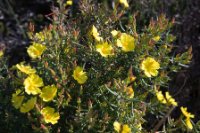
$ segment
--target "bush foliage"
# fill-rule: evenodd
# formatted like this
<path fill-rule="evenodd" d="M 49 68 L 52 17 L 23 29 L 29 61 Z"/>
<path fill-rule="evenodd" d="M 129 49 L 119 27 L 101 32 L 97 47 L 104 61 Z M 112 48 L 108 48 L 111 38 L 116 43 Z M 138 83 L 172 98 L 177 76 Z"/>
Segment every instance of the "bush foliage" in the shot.
<path fill-rule="evenodd" d="M 129 5 L 125 0 L 115 1 L 113 9 L 105 9 L 102 4 L 95 4 L 89 0 L 85 0 L 81 1 L 80 8 L 76 16 L 72 15 L 70 9 L 73 3 L 59 0 L 49 16 L 52 23 L 39 32 L 35 32 L 33 24 L 30 24 L 28 35 L 32 41 L 31 45 L 27 48 L 27 52 L 32 61 L 18 63 L 11 68 L 7 68 L 5 57 L 1 57 L 1 91 L 2 106 L 4 109 L 4 114 L 9 114 L 5 123 L 20 123 L 22 128 L 21 132 L 31 129 L 34 132 L 118 132 L 122 133 L 137 132 L 148 132 L 146 123 L 150 123 L 154 125 L 151 131 L 156 131 L 161 130 L 166 132 L 181 131 L 197 131 L 198 129 L 192 121 L 194 117 L 193 113 L 188 112 L 187 107 L 179 107 L 174 97 L 167 91 L 171 73 L 177 72 L 184 66 L 190 63 L 192 57 L 191 52 L 191 48 L 184 53 L 176 55 L 172 55 L 173 46 L 173 42 L 176 38 L 169 32 L 173 26 L 174 20 L 168 20 L 163 13 L 155 19 L 152 19 L 149 24 L 141 29 L 137 29 L 136 18 L 136 14 L 126 16 Z M 176 119 L 170 117 L 171 112 L 176 108 L 180 109 L 182 115 Z M 147 121 L 145 117 L 150 114 L 157 117 L 151 121 Z M 7 130 L 12 131 L 15 126 L 10 124 Z M 5 84 L 9 85 L 10 92 L 5 90 Z M 12 107 L 8 106 L 12 104 Z"/>

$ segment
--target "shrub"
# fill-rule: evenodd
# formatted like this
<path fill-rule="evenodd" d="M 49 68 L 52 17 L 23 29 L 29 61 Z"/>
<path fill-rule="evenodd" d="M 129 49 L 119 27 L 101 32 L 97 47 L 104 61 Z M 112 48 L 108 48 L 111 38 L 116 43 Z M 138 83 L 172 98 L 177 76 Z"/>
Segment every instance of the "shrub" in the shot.
<path fill-rule="evenodd" d="M 168 88 L 168 83 L 170 79 L 169 74 L 180 70 L 182 66 L 187 65 L 192 57 L 191 52 L 191 47 L 187 52 L 175 56 L 170 53 L 174 49 L 172 44 L 175 38 L 170 32 L 170 28 L 172 28 L 174 20 L 168 20 L 163 13 L 155 20 L 151 20 L 149 25 L 141 29 L 137 29 L 135 14 L 124 20 L 122 19 L 125 14 L 128 7 L 125 1 L 116 2 L 113 10 L 105 10 L 101 4 L 96 5 L 88 0 L 83 0 L 80 5 L 80 12 L 75 16 L 67 16 L 70 6 L 58 0 L 58 7 L 53 10 L 52 17 L 52 24 L 48 26 L 42 31 L 35 33 L 32 25 L 30 29 L 29 36 L 33 43 L 27 48 L 27 52 L 31 59 L 31 62 L 23 62 L 16 65 L 9 70 L 12 74 L 10 79 L 13 92 L 11 98 L 12 106 L 28 118 L 26 119 L 34 131 L 40 132 L 114 132 L 112 131 L 128 133 L 129 132 L 147 132 L 145 125 L 148 121 L 145 121 L 144 116 L 151 114 L 156 116 L 159 121 L 155 121 L 153 131 L 158 131 L 163 125 L 163 130 L 169 132 L 175 130 L 193 130 L 193 125 L 190 120 L 195 116 L 187 111 L 187 107 L 181 107 L 180 110 L 183 114 L 179 119 L 175 120 L 170 117 L 171 112 L 179 106 L 175 99 L 168 91 L 162 91 L 163 88 Z M 15 117 L 21 117 L 21 114 Z"/>

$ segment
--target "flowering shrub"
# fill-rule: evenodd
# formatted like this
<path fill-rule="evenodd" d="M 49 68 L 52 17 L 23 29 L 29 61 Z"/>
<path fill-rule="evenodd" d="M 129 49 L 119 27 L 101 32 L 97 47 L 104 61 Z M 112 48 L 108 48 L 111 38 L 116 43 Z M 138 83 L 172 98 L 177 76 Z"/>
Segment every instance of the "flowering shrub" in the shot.
<path fill-rule="evenodd" d="M 23 62 L 15 65 L 11 71 L 16 74 L 12 74 L 13 93 L 11 97 L 12 106 L 28 117 L 27 118 L 32 126 L 33 130 L 43 130 L 49 132 L 118 132 L 123 133 L 138 132 L 147 132 L 145 125 L 148 121 L 144 119 L 147 114 L 152 114 L 157 116 L 156 122 L 152 131 L 156 131 L 165 127 L 166 132 L 178 129 L 182 131 L 186 130 L 191 131 L 193 126 L 191 118 L 195 116 L 188 112 L 186 107 L 181 107 L 182 116 L 186 117 L 185 121 L 170 119 L 166 122 L 166 117 L 170 118 L 170 114 L 175 108 L 179 108 L 178 103 L 169 91 L 164 92 L 161 88 L 168 88 L 168 83 L 170 80 L 169 74 L 180 70 L 182 66 L 188 64 L 191 58 L 191 49 L 184 53 L 176 56 L 170 55 L 173 48 L 172 42 L 176 38 L 170 33 L 170 29 L 173 25 L 173 21 L 168 20 L 163 14 L 159 16 L 157 20 L 151 20 L 150 24 L 142 30 L 136 28 L 136 21 L 134 15 L 125 21 L 121 20 L 126 11 L 129 6 L 127 0 L 121 0 L 116 2 L 116 7 L 112 10 L 105 11 L 100 5 L 94 5 L 91 1 L 83 0 L 80 6 L 80 13 L 74 18 L 67 17 L 65 13 L 68 11 L 68 6 L 74 4 L 70 2 L 65 3 L 58 1 L 59 11 L 53 9 L 52 24 L 48 26 L 42 31 L 35 33 L 33 28 L 28 34 L 32 40 L 32 44 L 27 48 L 27 52 L 31 59 L 31 62 Z"/>

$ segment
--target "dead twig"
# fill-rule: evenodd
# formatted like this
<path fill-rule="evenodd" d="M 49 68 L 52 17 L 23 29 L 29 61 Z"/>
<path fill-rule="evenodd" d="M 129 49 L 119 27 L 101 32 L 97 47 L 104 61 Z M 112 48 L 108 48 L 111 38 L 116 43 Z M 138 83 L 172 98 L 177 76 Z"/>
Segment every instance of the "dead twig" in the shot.
<path fill-rule="evenodd" d="M 173 107 L 169 110 L 168 110 L 167 114 L 157 123 L 152 132 L 153 133 L 155 133 L 163 124 L 170 115 L 175 108 L 176 107 Z"/>

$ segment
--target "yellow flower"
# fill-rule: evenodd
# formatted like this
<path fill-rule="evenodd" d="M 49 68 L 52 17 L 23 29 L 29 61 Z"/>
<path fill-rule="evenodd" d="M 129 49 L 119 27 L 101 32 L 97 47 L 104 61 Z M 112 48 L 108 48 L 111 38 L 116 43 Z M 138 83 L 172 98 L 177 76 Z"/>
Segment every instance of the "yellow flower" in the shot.
<path fill-rule="evenodd" d="M 68 0 L 65 5 L 67 6 L 71 6 L 73 3 L 73 1 L 72 0 Z"/>
<path fill-rule="evenodd" d="M 0 59 L 4 54 L 3 50 L 0 50 Z"/>
<path fill-rule="evenodd" d="M 55 85 L 50 85 L 52 86 L 45 86 L 42 90 L 40 96 L 43 100 L 43 101 L 47 102 L 52 100 L 55 96 L 57 92 L 57 89 Z"/>
<path fill-rule="evenodd" d="M 92 35 L 95 39 L 97 41 L 102 41 L 103 40 L 102 36 L 101 38 L 97 30 L 97 29 L 93 24 L 92 28 L 92 32 L 91 30 Z"/>
<path fill-rule="evenodd" d="M 133 98 L 134 96 L 134 91 L 132 87 L 127 87 L 125 88 L 126 94 L 130 97 L 128 98 Z"/>
<path fill-rule="evenodd" d="M 160 40 L 160 36 L 156 36 L 152 38 L 155 42 L 158 42 Z"/>
<path fill-rule="evenodd" d="M 193 129 L 193 126 L 191 122 L 190 118 L 186 118 L 185 121 L 186 124 L 189 129 Z"/>
<path fill-rule="evenodd" d="M 54 108 L 48 107 L 43 108 L 41 111 L 42 116 L 43 114 L 44 120 L 47 124 L 48 123 L 56 124 L 58 121 L 60 117 L 59 113 L 57 112 L 55 112 Z"/>
<path fill-rule="evenodd" d="M 114 31 L 111 31 L 112 36 L 115 37 L 120 33 L 120 32 L 116 30 L 112 30 Z"/>
<path fill-rule="evenodd" d="M 142 61 L 141 66 L 141 68 L 144 72 L 147 77 L 155 76 L 159 75 L 158 74 L 157 68 L 158 70 L 160 68 L 160 64 L 154 59 L 150 57 L 146 58 L 146 59 Z"/>
<path fill-rule="evenodd" d="M 124 7 L 128 8 L 129 6 L 128 2 L 126 1 L 128 0 L 119 0 L 120 3 L 124 5 Z"/>
<path fill-rule="evenodd" d="M 177 106 L 178 105 L 174 98 L 172 98 L 172 96 L 168 93 L 170 92 L 166 92 L 165 94 L 167 102 L 169 103 L 167 104 L 170 104 L 174 106 Z"/>
<path fill-rule="evenodd" d="M 139 130 L 141 131 L 142 129 L 142 124 L 140 123 L 138 123 L 135 127 Z M 139 131 L 138 133 L 140 133 Z"/>
<path fill-rule="evenodd" d="M 88 78 L 86 74 L 87 73 L 82 70 L 84 69 L 79 66 L 77 66 L 74 71 L 73 74 L 74 79 L 77 80 L 78 83 L 80 84 L 84 84 Z"/>
<path fill-rule="evenodd" d="M 38 43 L 33 43 L 33 45 L 29 46 L 29 49 L 28 47 L 27 51 L 30 57 L 34 59 L 39 58 L 41 58 L 42 53 L 46 50 L 46 46 L 43 45 Z"/>
<path fill-rule="evenodd" d="M 187 107 L 181 107 L 181 111 L 186 118 L 194 118 L 194 115 L 188 112 L 187 111 Z"/>
<path fill-rule="evenodd" d="M 131 133 L 131 129 L 126 123 L 124 126 L 123 124 L 122 131 L 121 133 Z"/>
<path fill-rule="evenodd" d="M 20 108 L 20 112 L 24 113 L 28 112 L 33 109 L 36 103 L 37 98 L 35 97 L 34 97 L 30 99 L 25 103 L 24 102 Z"/>
<path fill-rule="evenodd" d="M 125 52 L 129 52 L 134 50 L 135 48 L 135 39 L 131 36 L 125 33 L 122 33 L 119 39 L 117 39 L 117 46 L 123 48 L 121 49 Z"/>
<path fill-rule="evenodd" d="M 108 44 L 108 42 L 104 42 L 100 44 L 97 44 L 96 47 L 97 52 L 99 52 L 103 57 L 107 57 L 111 55 L 114 55 L 113 49 L 112 45 Z"/>
<path fill-rule="evenodd" d="M 178 105 L 174 98 L 172 98 L 172 96 L 168 93 L 170 92 L 165 92 L 165 98 L 161 91 L 157 91 L 156 89 L 156 94 L 158 101 L 162 102 L 161 103 L 170 105 L 177 106 Z"/>
<path fill-rule="evenodd" d="M 12 93 L 12 103 L 15 108 L 18 109 L 21 105 L 23 101 L 24 97 L 25 96 L 21 94 L 22 92 L 23 91 L 19 89 L 17 90 L 16 91 L 13 95 Z"/>
<path fill-rule="evenodd" d="M 130 76 L 129 78 L 130 82 L 134 82 L 136 79 L 136 77 L 134 76 Z"/>
<path fill-rule="evenodd" d="M 66 54 L 70 52 L 70 47 L 69 49 L 68 47 L 64 49 L 64 53 Z"/>
<path fill-rule="evenodd" d="M 181 107 L 181 109 L 180 107 L 181 111 L 186 118 L 185 121 L 186 124 L 189 129 L 193 129 L 193 126 L 191 122 L 190 118 L 194 118 L 194 115 L 187 111 L 187 107 Z"/>
<path fill-rule="evenodd" d="M 131 133 L 131 128 L 126 124 L 123 125 L 116 121 L 113 123 L 114 129 L 114 130 L 118 132 L 119 133 Z"/>
<path fill-rule="evenodd" d="M 167 102 L 163 95 L 161 91 L 157 91 L 156 94 L 158 101 L 159 101 L 164 104 L 168 103 Z"/>
<path fill-rule="evenodd" d="M 32 67 L 28 65 L 26 66 L 22 63 L 18 64 L 15 66 L 22 72 L 29 75 L 29 74 L 33 74 L 36 73 L 36 70 L 32 68 L 30 68 Z"/>
<path fill-rule="evenodd" d="M 41 92 L 40 88 L 38 88 L 44 86 L 42 78 L 41 79 L 38 75 L 34 74 L 32 74 L 28 76 L 24 81 L 25 91 L 27 94 L 31 94 L 35 95 Z"/>
<path fill-rule="evenodd" d="M 116 120 L 113 124 L 114 128 L 115 131 L 120 132 L 121 126 L 122 125 L 118 122 Z"/>
<path fill-rule="evenodd" d="M 42 42 L 45 40 L 45 37 L 43 32 L 40 32 L 35 34 L 36 39 Z"/>

